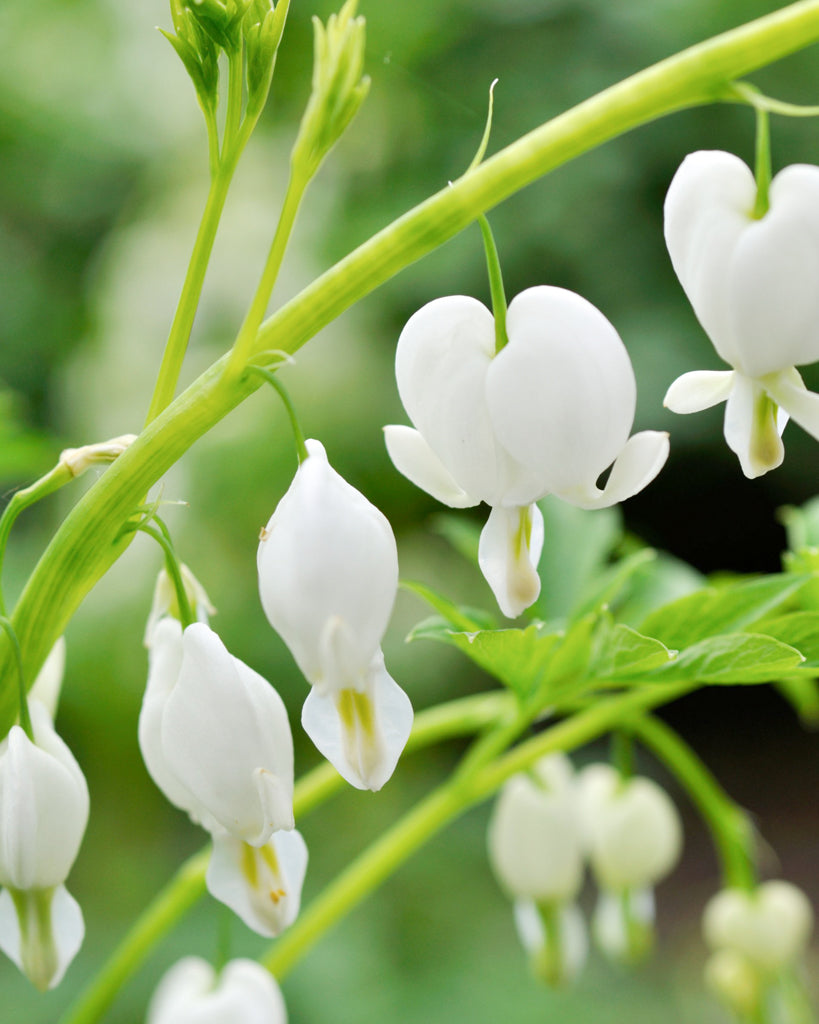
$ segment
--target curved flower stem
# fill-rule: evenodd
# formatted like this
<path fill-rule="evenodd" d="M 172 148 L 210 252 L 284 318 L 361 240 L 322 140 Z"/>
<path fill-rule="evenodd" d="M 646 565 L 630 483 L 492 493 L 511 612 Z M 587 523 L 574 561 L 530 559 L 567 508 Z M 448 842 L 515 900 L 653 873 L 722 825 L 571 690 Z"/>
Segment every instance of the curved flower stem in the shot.
<path fill-rule="evenodd" d="M 297 452 L 298 463 L 302 463 L 308 456 L 304 434 L 299 423 L 293 403 L 287 391 L 276 375 L 276 371 L 251 364 L 246 368 L 246 372 L 258 375 L 273 387 L 283 402 L 291 427 Z"/>
<path fill-rule="evenodd" d="M 405 267 L 450 239 L 485 211 L 549 171 L 609 139 L 670 112 L 720 98 L 728 82 L 819 40 L 819 0 L 804 0 L 689 49 L 627 79 L 538 128 L 489 159 L 370 239 L 295 297 L 262 325 L 253 344 L 254 351 L 294 351 L 342 312 Z M 159 415 L 87 492 L 62 525 L 30 577 L 12 618 L 21 646 L 27 677 L 32 679 L 82 599 L 126 548 L 129 538 L 116 540 L 121 525 L 143 501 L 148 489 L 202 436 L 258 387 L 260 382 L 239 376 L 225 380 L 223 356 Z M 0 736 L 6 732 L 14 717 L 9 644 L 3 640 L 0 648 Z M 178 369 L 166 369 L 151 411 L 156 414 L 173 391 Z M 191 322 L 197 291 L 193 288 L 188 316 Z M 204 275 L 204 265 L 197 264 L 197 279 Z"/>
<path fill-rule="evenodd" d="M 669 727 L 657 718 L 643 716 L 628 721 L 625 726 L 667 766 L 684 788 L 707 824 L 715 843 L 721 864 L 724 886 L 753 890 L 758 881 L 754 865 L 754 830 L 748 814 L 723 790 L 718 781 L 687 744 Z"/>
<path fill-rule="evenodd" d="M 87 1024 L 99 1020 L 114 1000 L 118 991 L 156 944 L 204 894 L 204 876 L 210 851 L 209 847 L 190 857 L 137 920 L 128 935 L 89 986 L 59 1020 L 58 1024 Z"/>
<path fill-rule="evenodd" d="M 469 778 L 458 772 L 431 793 L 382 835 L 328 885 L 261 960 L 280 981 L 322 935 L 389 876 L 434 834 L 469 808 L 492 794 L 512 775 L 527 768 L 542 756 L 560 751 L 569 751 L 599 736 L 636 711 L 666 703 L 694 688 L 695 684 L 678 684 L 674 686 L 649 688 L 608 699 L 555 725 L 489 765 L 480 768 Z"/>
<path fill-rule="evenodd" d="M 147 908 L 79 999 L 60 1020 L 58 1024 L 93 1024 L 99 1020 L 114 1000 L 119 990 L 136 971 L 154 947 L 179 921 L 205 893 L 205 877 L 210 851 L 210 844 L 185 862 Z M 452 701 L 418 713 L 405 752 L 428 746 L 440 741 L 474 733 L 497 719 L 513 700 L 506 692 L 493 692 Z M 347 784 L 329 763 L 323 762 L 298 780 L 294 793 L 294 814 L 298 821 Z"/>

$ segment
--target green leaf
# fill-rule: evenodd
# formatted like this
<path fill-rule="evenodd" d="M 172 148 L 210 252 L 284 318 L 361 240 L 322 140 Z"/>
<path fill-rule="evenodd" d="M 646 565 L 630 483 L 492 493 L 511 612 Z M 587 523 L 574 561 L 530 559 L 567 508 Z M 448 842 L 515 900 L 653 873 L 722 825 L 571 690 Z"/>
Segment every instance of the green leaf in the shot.
<path fill-rule="evenodd" d="M 710 637 L 682 650 L 673 660 L 647 674 L 645 678 L 660 682 L 697 681 L 702 683 L 723 684 L 764 683 L 769 682 L 798 668 L 803 662 L 802 656 L 797 650 L 769 636 L 751 633 L 736 633 Z"/>
<path fill-rule="evenodd" d="M 440 615 L 450 628 L 461 631 L 470 632 L 493 629 L 497 624 L 495 619 L 484 610 L 458 606 L 426 585 L 416 581 L 402 580 L 400 584 L 401 588 L 414 594 L 424 600 Z M 418 627 L 410 633 L 408 639 L 415 639 L 419 636 Z"/>
<path fill-rule="evenodd" d="M 602 609 L 615 599 L 636 574 L 654 562 L 657 553 L 653 549 L 644 547 L 616 563 L 607 570 L 601 573 L 595 586 L 584 600 L 580 608 L 581 614 Z"/>
<path fill-rule="evenodd" d="M 707 637 L 739 631 L 756 622 L 779 607 L 805 585 L 810 577 L 787 574 L 774 574 L 764 577 L 702 589 L 663 606 L 646 617 L 640 625 L 640 632 L 658 638 L 669 647 L 683 649 Z"/>
<path fill-rule="evenodd" d="M 660 641 L 643 635 L 621 623 L 616 624 L 609 622 L 608 626 L 599 636 L 597 649 L 588 674 L 597 678 L 611 680 L 640 674 L 665 664 L 674 656 Z"/>
<path fill-rule="evenodd" d="M 802 668 L 819 668 L 819 611 L 800 611 L 765 620 L 756 627 L 757 631 L 773 637 L 801 652 L 805 659 Z"/>

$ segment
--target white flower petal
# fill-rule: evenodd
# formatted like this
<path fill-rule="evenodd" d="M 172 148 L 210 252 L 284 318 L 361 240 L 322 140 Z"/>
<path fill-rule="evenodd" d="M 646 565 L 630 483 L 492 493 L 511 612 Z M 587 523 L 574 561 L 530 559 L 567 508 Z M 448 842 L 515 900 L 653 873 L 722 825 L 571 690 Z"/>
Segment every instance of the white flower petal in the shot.
<path fill-rule="evenodd" d="M 732 390 L 726 405 L 724 424 L 724 435 L 729 448 L 737 454 L 744 476 L 754 479 L 779 466 L 784 459 L 784 449 L 780 435 L 785 423 L 777 414 L 775 407 L 760 383 L 736 372 Z"/>
<path fill-rule="evenodd" d="M 34 683 L 29 692 L 29 700 L 39 700 L 46 708 L 52 721 L 55 719 L 64 674 L 66 655 L 66 645 L 64 637 L 59 637 L 50 651 L 37 676 Z"/>
<path fill-rule="evenodd" d="M 497 505 L 520 473 L 520 469 L 498 443 L 487 406 L 486 391 L 487 374 L 495 353 L 495 329 L 492 314 L 477 300 L 464 296 L 447 296 L 430 302 L 412 316 L 401 333 L 396 350 L 396 377 L 400 396 L 410 419 L 462 490 L 474 499 Z"/>
<path fill-rule="evenodd" d="M 525 290 L 510 303 L 507 321 L 509 343 L 493 360 L 487 375 L 487 400 L 497 437 L 509 453 L 536 476 L 540 489 L 529 500 L 549 492 L 562 493 L 599 476 L 625 445 L 633 421 L 637 388 L 629 357 L 614 327 L 590 302 L 565 289 L 543 286 Z"/>
<path fill-rule="evenodd" d="M 712 407 L 728 399 L 733 383 L 734 371 L 692 371 L 682 375 L 673 382 L 666 393 L 663 404 L 674 413 L 683 414 L 695 413 Z"/>
<path fill-rule="evenodd" d="M 322 640 L 330 620 L 338 619 L 348 626 L 346 635 L 353 647 L 348 653 L 348 670 L 359 678 L 365 678 L 386 629 L 397 590 L 398 570 L 397 550 L 391 527 L 382 513 L 329 466 L 322 446 L 317 441 L 307 440 L 309 457 L 301 464 L 292 483 L 263 532 L 258 551 L 259 588 L 263 607 L 270 623 L 282 637 L 305 676 L 312 684 L 329 685 L 324 675 L 329 667 L 321 662 Z"/>
<path fill-rule="evenodd" d="M 720 151 L 700 151 L 687 156 L 677 171 L 669 187 L 664 206 L 665 238 L 672 264 L 683 288 L 699 320 L 718 352 L 727 363 L 738 368 L 742 366 L 742 342 L 736 335 L 731 299 L 727 285 L 728 269 L 739 238 L 749 225 L 756 197 L 756 184 L 752 173 L 744 163 L 734 155 Z"/>
<path fill-rule="evenodd" d="M 514 915 L 516 927 L 522 945 L 529 955 L 531 965 L 535 975 L 548 984 L 558 987 L 571 983 L 581 971 L 588 954 L 588 938 L 582 913 L 575 903 L 559 905 L 541 911 L 532 900 L 516 900 L 514 904 Z M 542 916 L 544 912 L 553 914 L 555 918 L 551 936 L 548 932 Z M 558 941 L 558 948 L 553 948 L 552 942 L 555 937 Z"/>
<path fill-rule="evenodd" d="M 472 507 L 481 499 L 474 499 L 459 486 L 449 471 L 430 447 L 419 431 L 403 425 L 389 425 L 384 427 L 385 443 L 392 462 L 402 475 L 418 487 L 447 506 L 455 508 Z"/>
<path fill-rule="evenodd" d="M 76 857 L 87 824 L 89 805 L 88 790 L 82 771 L 68 748 L 56 733 L 46 708 L 36 700 L 29 703 L 35 742 L 30 740 L 20 726 L 14 725 L 0 747 L 0 883 L 18 889 L 51 888 L 64 882 Z"/>
<path fill-rule="evenodd" d="M 360 789 L 379 790 L 392 774 L 412 728 L 413 712 L 409 698 L 387 672 L 380 649 L 372 664 L 368 685 L 364 691 L 345 690 L 340 693 L 323 693 L 313 687 L 303 706 L 302 725 L 315 745 L 346 781 Z"/>
<path fill-rule="evenodd" d="M 147 1024 L 271 1024 L 287 1024 L 287 1014 L 282 994 L 272 975 L 255 961 L 240 959 L 230 960 L 218 977 L 209 963 L 197 957 L 188 957 L 176 963 L 162 978 L 148 1009 Z"/>
<path fill-rule="evenodd" d="M 17 892 L 14 897 L 8 889 L 0 890 L 0 948 L 30 980 L 37 988 L 43 991 L 58 985 L 82 944 L 84 933 L 84 924 L 80 906 L 61 884 L 53 889 Z M 22 928 L 18 913 L 25 915 L 25 923 Z"/>
<path fill-rule="evenodd" d="M 300 833 L 295 830 L 275 832 L 267 843 L 260 847 L 252 847 L 228 835 L 215 836 L 206 876 L 207 887 L 212 896 L 232 909 L 252 930 L 265 937 L 276 937 L 297 918 L 308 857 L 307 847 Z"/>
<path fill-rule="evenodd" d="M 759 382 L 778 405 L 785 418 L 778 430 L 780 435 L 789 416 L 814 438 L 819 440 L 819 394 L 808 391 L 800 375 L 795 369 L 791 369 L 764 378 Z"/>
<path fill-rule="evenodd" d="M 605 508 L 627 499 L 645 488 L 659 473 L 666 461 L 669 453 L 669 440 L 666 432 L 644 431 L 631 436 L 613 464 L 604 488 L 599 490 L 594 483 L 569 491 L 555 492 L 563 499 L 579 507 L 586 509 Z"/>
<path fill-rule="evenodd" d="M 544 536 L 543 516 L 536 504 L 523 507 L 508 508 L 497 506 L 493 508 L 480 536 L 479 549 L 479 565 L 504 615 L 514 619 L 535 601 L 540 591 L 540 579 L 536 569 L 542 552 Z"/>
<path fill-rule="evenodd" d="M 217 635 L 204 624 L 194 623 L 183 633 L 183 657 L 178 680 L 167 699 L 161 725 L 161 740 L 168 767 L 201 805 L 232 835 L 252 845 L 263 845 L 276 829 L 292 828 L 293 758 L 292 738 L 286 711 L 278 694 L 261 676 L 229 654 Z"/>
<path fill-rule="evenodd" d="M 582 884 L 584 867 L 582 830 L 577 808 L 577 796 L 571 781 L 556 787 L 546 787 L 543 774 L 539 773 L 540 785 L 527 775 L 514 775 L 504 786 L 494 808 L 488 832 L 488 848 L 492 867 L 502 886 L 512 898 L 524 898 L 543 903 L 555 901 L 564 902 L 576 898 Z"/>
<path fill-rule="evenodd" d="M 653 943 L 655 905 L 653 889 L 643 888 L 616 892 L 611 892 L 604 889 L 600 891 L 593 916 L 592 929 L 596 944 L 609 959 L 615 962 L 630 964 L 642 959 L 650 950 Z"/>

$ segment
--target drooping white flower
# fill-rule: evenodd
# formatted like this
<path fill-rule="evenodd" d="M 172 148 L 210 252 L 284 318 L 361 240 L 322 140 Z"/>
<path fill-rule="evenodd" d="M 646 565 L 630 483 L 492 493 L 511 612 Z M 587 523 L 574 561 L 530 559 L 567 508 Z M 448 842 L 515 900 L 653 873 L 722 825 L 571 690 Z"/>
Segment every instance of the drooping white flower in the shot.
<path fill-rule="evenodd" d="M 668 795 L 651 779 L 638 776 L 623 779 L 615 769 L 605 763 L 586 766 L 579 774 L 579 782 L 588 853 L 594 873 L 600 885 L 607 890 L 643 889 L 654 885 L 672 870 L 679 858 L 682 846 L 682 830 L 678 813 Z"/>
<path fill-rule="evenodd" d="M 75 860 L 88 820 L 89 802 L 86 780 L 71 752 L 57 734 L 45 706 L 36 700 L 29 700 L 30 712 L 34 741 L 16 724 L 0 745 L 0 885 L 5 887 L 0 896 L 0 948 L 23 970 L 37 987 L 44 989 L 57 985 L 81 944 L 84 930 L 80 909 L 63 885 Z"/>
<path fill-rule="evenodd" d="M 308 860 L 307 847 L 300 833 L 296 829 L 289 831 L 276 831 L 264 846 L 253 847 L 226 834 L 215 835 L 206 877 L 207 888 L 211 895 L 232 909 L 252 930 L 266 937 L 275 937 L 290 925 L 298 915 L 302 888 Z"/>
<path fill-rule="evenodd" d="M 609 764 L 587 765 L 578 775 L 579 803 L 589 860 L 600 890 L 593 920 L 593 934 L 598 947 L 613 960 L 628 963 L 639 961 L 649 952 L 653 943 L 654 907 L 653 886 L 672 870 L 679 858 L 682 844 L 682 829 L 677 811 L 667 794 L 651 779 L 635 776 L 625 779 Z"/>
<path fill-rule="evenodd" d="M 494 319 L 488 309 L 475 299 L 455 295 L 432 301 L 412 316 L 400 335 L 396 356 L 396 377 L 402 402 L 415 428 L 394 425 L 384 428 L 388 452 L 400 473 L 450 507 L 468 507 L 485 501 L 493 510 L 481 538 L 479 562 L 504 614 L 514 618 L 537 598 L 540 585 L 536 570 L 543 542 L 543 520 L 534 502 L 550 492 L 582 508 L 604 508 L 637 493 L 656 476 L 669 454 L 666 434 L 645 431 L 629 438 L 635 410 L 636 390 L 630 359 L 615 329 L 599 311 L 579 295 L 561 288 L 542 286 L 522 291 L 509 305 L 507 315 L 508 344 L 496 355 Z M 611 465 L 606 487 L 598 488 L 597 479 Z"/>
<path fill-rule="evenodd" d="M 707 943 L 713 950 L 728 949 L 742 955 L 755 967 L 768 971 L 776 971 L 793 965 L 806 949 L 812 931 L 814 915 L 810 902 L 803 892 L 793 884 L 779 879 L 760 884 L 755 890 L 725 889 L 715 895 L 706 906 L 703 918 L 703 931 Z"/>
<path fill-rule="evenodd" d="M 528 772 L 513 776 L 504 786 L 494 808 L 489 828 L 488 843 L 490 862 L 501 885 L 514 902 L 515 923 L 522 943 L 528 954 L 533 972 L 550 985 L 562 985 L 572 980 L 579 972 L 586 958 L 588 943 L 582 916 L 574 903 L 582 884 L 584 861 L 583 836 L 571 763 L 563 755 L 554 755 L 541 760 Z"/>
<path fill-rule="evenodd" d="M 268 620 L 282 637 L 312 688 L 303 709 L 302 723 L 315 744 L 345 779 L 358 788 L 379 789 L 390 778 L 411 729 L 413 715 L 409 698 L 387 672 L 380 646 L 396 596 L 398 575 L 397 549 L 391 527 L 381 512 L 331 468 L 319 441 L 307 440 L 308 455 L 262 533 L 257 558 L 261 601 Z"/>
<path fill-rule="evenodd" d="M 721 358 L 734 369 L 727 371 L 696 371 L 684 374 L 671 385 L 664 402 L 673 412 L 692 413 L 726 401 L 724 432 L 729 447 L 738 455 L 744 475 L 753 478 L 779 466 L 784 456 L 781 435 L 789 416 L 813 436 L 819 439 L 819 396 L 808 391 L 795 367 L 819 360 L 819 290 L 815 287 L 819 268 L 819 167 L 795 164 L 778 173 L 769 186 L 769 209 L 759 218 L 754 213 L 758 189 L 752 172 L 738 157 L 722 151 L 701 151 L 688 155 L 673 178 L 665 202 L 665 236 L 672 264 L 700 322 Z"/>
<path fill-rule="evenodd" d="M 266 680 L 228 652 L 216 634 L 202 623 L 194 623 L 182 632 L 180 622 L 168 616 L 156 624 L 150 651 L 149 676 L 139 721 L 139 741 L 145 763 L 153 779 L 171 802 L 188 812 L 193 819 L 211 831 L 225 830 L 235 838 L 256 847 L 266 844 L 275 830 L 293 828 L 293 745 L 286 710 L 277 692 Z"/>
<path fill-rule="evenodd" d="M 271 1024 L 287 1024 L 287 1012 L 282 994 L 274 978 L 257 962 L 244 959 L 235 959 L 229 962 L 218 975 L 207 962 L 197 957 L 188 957 L 178 962 L 165 974 L 155 992 L 148 1009 L 147 1024 Z"/>

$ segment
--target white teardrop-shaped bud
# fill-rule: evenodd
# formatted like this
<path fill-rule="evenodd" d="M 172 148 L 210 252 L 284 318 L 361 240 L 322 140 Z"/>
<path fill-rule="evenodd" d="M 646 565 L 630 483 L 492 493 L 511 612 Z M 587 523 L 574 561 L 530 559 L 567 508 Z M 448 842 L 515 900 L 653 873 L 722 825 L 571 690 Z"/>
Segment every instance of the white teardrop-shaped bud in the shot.
<path fill-rule="evenodd" d="M 271 1024 L 287 1024 L 287 1014 L 283 996 L 274 978 L 256 961 L 241 959 L 230 960 L 218 975 L 206 961 L 196 957 L 188 957 L 176 963 L 161 980 L 148 1009 L 147 1024 Z"/>
<path fill-rule="evenodd" d="M 737 889 L 725 889 L 715 895 L 706 906 L 703 918 L 703 932 L 707 944 L 713 949 L 731 949 L 741 954 L 757 967 L 772 971 L 792 965 L 805 950 L 813 927 L 813 912 L 810 902 L 801 890 L 789 882 L 774 880 L 762 884 L 752 891 Z"/>
<path fill-rule="evenodd" d="M 538 902 L 570 901 L 576 896 L 582 883 L 583 869 L 583 851 L 582 834 L 577 809 L 577 798 L 569 761 L 560 754 L 539 761 L 531 773 L 515 775 L 505 784 L 495 805 L 489 827 L 488 842 L 490 861 L 499 881 L 510 897 L 528 899 Z"/>
<path fill-rule="evenodd" d="M 293 828 L 293 746 L 287 712 L 279 696 L 266 680 L 228 652 L 217 635 L 204 624 L 194 623 L 179 636 L 180 625 L 168 617 L 158 623 L 151 651 L 151 667 L 139 725 L 140 746 L 149 772 L 168 798 L 206 828 L 213 829 L 218 825 L 236 838 L 257 847 L 265 844 L 275 830 Z"/>
<path fill-rule="evenodd" d="M 398 579 L 397 551 L 392 529 L 383 514 L 329 466 L 323 446 L 316 440 L 306 441 L 308 454 L 263 532 L 257 557 L 261 600 L 268 619 L 282 637 L 313 689 L 305 704 L 301 721 L 314 742 L 348 781 L 361 788 L 379 789 L 392 773 L 412 726 L 411 702 L 386 671 L 380 645 L 394 604 Z"/>

